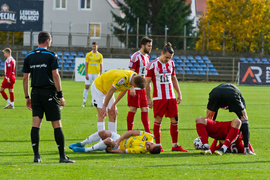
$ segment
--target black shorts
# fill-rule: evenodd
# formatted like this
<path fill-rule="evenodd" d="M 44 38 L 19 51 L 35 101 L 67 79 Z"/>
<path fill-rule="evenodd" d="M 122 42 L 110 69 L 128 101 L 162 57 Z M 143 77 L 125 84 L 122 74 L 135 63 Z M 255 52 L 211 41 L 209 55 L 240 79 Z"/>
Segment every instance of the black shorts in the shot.
<path fill-rule="evenodd" d="M 246 107 L 245 101 L 239 89 L 234 85 L 226 83 L 220 85 L 215 88 L 209 93 L 209 97 L 208 101 L 207 108 L 208 109 L 212 111 L 217 112 L 219 108 L 223 108 L 227 107 L 228 108 L 230 112 L 235 112 L 239 118 L 243 115 L 242 112 Z"/>
<path fill-rule="evenodd" d="M 33 87 L 31 93 L 32 114 L 34 116 L 32 117 L 37 116 L 42 120 L 45 112 L 46 120 L 49 121 L 54 121 L 61 120 L 61 116 L 59 104 L 59 100 L 56 95 L 57 95 L 57 93 L 56 89 L 47 89 L 37 88 Z"/>

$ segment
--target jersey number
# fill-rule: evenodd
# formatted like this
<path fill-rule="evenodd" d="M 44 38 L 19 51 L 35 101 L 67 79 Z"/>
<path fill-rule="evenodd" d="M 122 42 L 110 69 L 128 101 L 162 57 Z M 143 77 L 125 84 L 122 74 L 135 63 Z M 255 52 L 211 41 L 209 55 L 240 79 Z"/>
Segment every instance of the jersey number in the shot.
<path fill-rule="evenodd" d="M 166 74 L 165 76 L 160 76 L 160 82 L 162 83 L 169 82 L 169 78 Z"/>
<path fill-rule="evenodd" d="M 232 145 L 231 143 L 230 149 L 231 153 L 238 153 L 238 150 L 236 146 L 235 148 L 236 144 L 234 142 Z"/>
<path fill-rule="evenodd" d="M 141 70 L 141 75 L 145 75 L 145 67 L 142 67 Z"/>

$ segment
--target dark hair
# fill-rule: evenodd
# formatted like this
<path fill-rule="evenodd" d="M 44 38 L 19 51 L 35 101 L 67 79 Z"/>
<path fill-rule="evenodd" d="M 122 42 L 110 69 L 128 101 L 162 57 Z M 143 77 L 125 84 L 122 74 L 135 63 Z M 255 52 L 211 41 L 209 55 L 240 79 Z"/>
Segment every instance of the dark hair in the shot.
<path fill-rule="evenodd" d="M 170 52 L 168 53 L 172 54 L 174 53 L 174 51 L 170 42 L 169 42 L 164 46 L 163 50 L 163 54 L 164 53 Z"/>
<path fill-rule="evenodd" d="M 50 39 L 51 41 L 51 37 L 50 33 L 49 33 L 46 31 L 41 31 L 38 36 L 38 43 L 41 44 L 45 43 L 47 39 Z"/>
<path fill-rule="evenodd" d="M 140 45 L 146 45 L 147 43 L 151 43 L 152 41 L 153 40 L 149 38 L 145 36 L 145 37 L 142 38 L 140 43 L 142 44 Z"/>
<path fill-rule="evenodd" d="M 11 56 L 12 50 L 10 48 L 6 48 L 2 51 L 5 52 L 6 52 L 10 54 Z"/>
<path fill-rule="evenodd" d="M 152 154 L 160 154 L 161 150 L 160 146 L 158 145 L 157 145 L 151 150 L 153 151 L 148 151 Z"/>
<path fill-rule="evenodd" d="M 134 79 L 134 81 L 133 81 L 136 86 L 137 87 L 141 89 L 144 89 L 146 85 L 146 81 L 144 77 L 140 76 L 135 76 Z"/>
<path fill-rule="evenodd" d="M 98 42 L 92 42 L 92 45 L 98 45 Z"/>

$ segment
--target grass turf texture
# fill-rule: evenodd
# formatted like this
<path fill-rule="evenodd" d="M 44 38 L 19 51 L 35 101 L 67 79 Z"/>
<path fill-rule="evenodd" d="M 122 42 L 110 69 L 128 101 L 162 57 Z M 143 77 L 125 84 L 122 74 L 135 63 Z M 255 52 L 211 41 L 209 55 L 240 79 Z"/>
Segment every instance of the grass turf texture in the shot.
<path fill-rule="evenodd" d="M 179 144 L 190 151 L 187 153 L 171 152 L 170 122 L 168 118 L 164 118 L 161 127 L 161 142 L 165 151 L 159 155 L 143 154 L 110 154 L 102 152 L 84 153 L 74 153 L 72 150 L 68 149 L 68 145 L 83 140 L 91 134 L 97 131 L 96 123 L 97 119 L 96 108 L 90 107 L 91 93 L 88 96 L 87 107 L 81 108 L 84 82 L 62 81 L 63 93 L 66 100 L 66 105 L 62 111 L 62 119 L 63 129 L 65 136 L 66 154 L 72 159 L 77 161 L 73 164 L 60 164 L 59 161 L 58 151 L 54 140 L 53 129 L 50 122 L 44 120 L 40 133 L 40 151 L 43 163 L 39 164 L 33 164 L 33 154 L 30 139 L 30 133 L 32 118 L 31 113 L 25 106 L 24 94 L 22 88 L 22 80 L 18 79 L 15 85 L 15 109 L 0 109 L 1 118 L 0 123 L 0 179 L 120 179 L 221 179 L 269 179 L 270 169 L 270 152 L 269 148 L 270 126 L 269 116 L 270 102 L 270 98 L 269 87 L 264 87 L 242 86 L 239 87 L 246 101 L 249 120 L 251 138 L 250 141 L 258 155 L 254 156 L 245 156 L 241 154 L 226 154 L 223 156 L 212 155 L 208 156 L 199 155 L 199 151 L 193 148 L 193 140 L 198 136 L 196 132 L 195 121 L 196 117 L 201 116 L 205 116 L 205 111 L 209 92 L 214 87 L 221 83 L 179 82 L 183 97 L 182 103 L 179 106 Z M 126 118 L 128 110 L 125 96 L 118 105 L 118 133 L 123 134 L 126 130 Z M 231 120 L 237 116 L 227 111 L 219 110 L 218 120 Z M 140 110 L 139 109 L 135 117 L 134 130 L 144 130 L 140 118 Z M 151 109 L 149 114 L 150 124 L 150 128 L 152 131 L 154 119 L 152 111 Z M 1 107 L 5 106 L 5 102 L 2 98 L 0 102 Z M 210 144 L 212 141 L 209 137 Z"/>

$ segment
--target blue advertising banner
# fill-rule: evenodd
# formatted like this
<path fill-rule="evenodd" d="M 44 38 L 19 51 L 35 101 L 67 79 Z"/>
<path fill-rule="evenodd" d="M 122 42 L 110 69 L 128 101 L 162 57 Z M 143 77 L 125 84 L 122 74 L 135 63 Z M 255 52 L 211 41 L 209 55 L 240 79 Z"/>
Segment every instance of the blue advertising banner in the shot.
<path fill-rule="evenodd" d="M 270 85 L 270 64 L 252 63 L 239 63 L 239 73 L 238 84 L 241 85 Z"/>
<path fill-rule="evenodd" d="M 0 30 L 3 31 L 40 31 L 42 30 L 43 20 L 43 1 L 39 1 L 19 0 L 1 0 L 0 3 Z"/>

